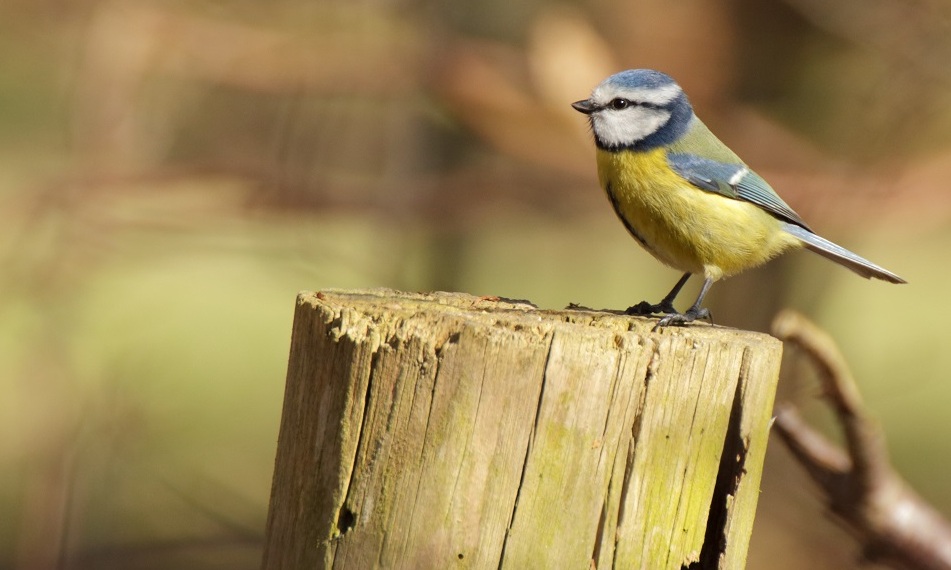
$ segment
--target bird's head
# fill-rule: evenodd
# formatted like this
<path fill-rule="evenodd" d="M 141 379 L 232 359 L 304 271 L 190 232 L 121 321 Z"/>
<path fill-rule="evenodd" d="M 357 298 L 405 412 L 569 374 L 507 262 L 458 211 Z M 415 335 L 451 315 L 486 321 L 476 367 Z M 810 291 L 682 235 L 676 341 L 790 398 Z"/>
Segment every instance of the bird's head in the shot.
<path fill-rule="evenodd" d="M 589 98 L 571 104 L 576 110 L 589 116 L 590 122 L 598 147 L 608 150 L 634 149 L 645 150 L 671 144 L 685 134 L 693 117 L 692 107 L 680 86 L 668 75 L 654 70 L 637 69 L 620 72 L 609 77 L 596 87 Z"/>

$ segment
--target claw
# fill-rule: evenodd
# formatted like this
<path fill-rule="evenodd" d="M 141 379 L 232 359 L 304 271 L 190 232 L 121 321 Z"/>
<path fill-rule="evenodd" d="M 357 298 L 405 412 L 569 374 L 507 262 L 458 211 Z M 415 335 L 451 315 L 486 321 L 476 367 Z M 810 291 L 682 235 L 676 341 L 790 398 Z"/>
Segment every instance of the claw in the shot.
<path fill-rule="evenodd" d="M 681 289 L 690 277 L 691 273 L 685 273 L 679 280 L 665 298 L 656 304 L 652 304 L 646 301 L 642 301 L 636 305 L 626 309 L 625 314 L 630 315 L 639 315 L 644 316 L 658 314 L 669 315 L 679 313 L 673 306 L 673 302 Z"/>
<path fill-rule="evenodd" d="M 636 305 L 630 307 L 625 310 L 625 314 L 630 315 L 639 315 L 644 316 L 658 314 L 666 314 L 664 315 L 676 314 L 677 312 L 671 303 L 666 303 L 662 302 L 657 304 L 651 304 L 646 301 L 642 301 Z"/>
<path fill-rule="evenodd" d="M 706 319 L 712 321 L 710 313 L 708 309 L 701 307 L 702 302 L 713 282 L 713 278 L 706 278 L 699 294 L 692 307 L 684 313 L 679 313 L 673 306 L 673 302 L 680 290 L 692 274 L 685 273 L 667 296 L 657 304 L 653 304 L 643 301 L 626 309 L 625 314 L 642 316 L 658 314 L 664 315 L 652 329 L 655 333 L 660 327 L 673 326 L 682 326 L 699 319 Z"/>
<path fill-rule="evenodd" d="M 710 320 L 711 317 L 709 309 L 703 308 L 692 307 L 684 313 L 676 313 L 669 314 L 661 318 L 653 328 L 652 331 L 656 332 L 660 328 L 668 326 L 682 326 L 699 319 L 705 319 Z"/>

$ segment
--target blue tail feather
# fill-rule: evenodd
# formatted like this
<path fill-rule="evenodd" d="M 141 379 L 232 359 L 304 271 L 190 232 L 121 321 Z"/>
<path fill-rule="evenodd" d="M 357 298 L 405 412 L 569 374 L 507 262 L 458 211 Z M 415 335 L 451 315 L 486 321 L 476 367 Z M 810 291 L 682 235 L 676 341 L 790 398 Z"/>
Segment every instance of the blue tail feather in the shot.
<path fill-rule="evenodd" d="M 783 221 L 783 230 L 801 240 L 806 248 L 844 266 L 865 278 L 875 278 L 894 283 L 906 283 L 906 281 L 897 275 L 826 239 L 800 226 Z"/>

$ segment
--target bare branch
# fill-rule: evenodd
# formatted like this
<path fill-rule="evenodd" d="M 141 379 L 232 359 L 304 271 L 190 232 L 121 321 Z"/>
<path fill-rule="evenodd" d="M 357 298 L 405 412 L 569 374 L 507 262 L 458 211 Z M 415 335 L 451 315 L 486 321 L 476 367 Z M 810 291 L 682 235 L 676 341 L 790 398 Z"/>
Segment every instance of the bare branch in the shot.
<path fill-rule="evenodd" d="M 804 422 L 793 406 L 782 406 L 774 423 L 777 433 L 823 492 L 831 512 L 841 519 L 861 543 L 867 560 L 907 569 L 951 570 L 951 525 L 912 490 L 890 465 L 881 427 L 867 413 L 857 386 L 843 357 L 831 338 L 800 314 L 784 310 L 773 322 L 773 331 L 778 338 L 791 343 L 804 351 L 817 371 L 827 400 L 833 408 L 846 436 L 847 455 Z"/>

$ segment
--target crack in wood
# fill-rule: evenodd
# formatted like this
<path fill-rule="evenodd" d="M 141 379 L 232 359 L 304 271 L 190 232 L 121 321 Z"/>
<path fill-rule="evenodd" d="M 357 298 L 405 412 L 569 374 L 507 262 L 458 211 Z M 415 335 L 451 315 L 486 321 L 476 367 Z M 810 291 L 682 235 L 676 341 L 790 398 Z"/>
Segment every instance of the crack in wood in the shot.
<path fill-rule="evenodd" d="M 609 498 L 613 496 L 613 489 L 615 484 L 613 467 L 607 483 L 607 491 L 602 502 L 600 514 L 594 540 L 593 550 L 591 556 L 592 568 L 600 558 L 603 544 L 605 527 L 610 506 Z M 611 397 L 613 402 L 616 398 L 621 380 L 621 372 L 625 364 L 626 353 L 620 352 L 616 368 L 615 382 L 612 386 Z M 603 447 L 608 443 L 604 440 L 608 434 L 610 415 L 606 414 L 601 437 Z M 615 335 L 615 347 L 621 351 L 625 346 L 624 339 L 619 335 Z M 637 410 L 642 410 L 644 393 L 641 393 L 639 402 L 635 411 L 635 421 L 637 417 Z M 626 458 L 626 471 L 631 466 L 631 458 Z"/>
<path fill-rule="evenodd" d="M 553 331 L 549 339 L 543 370 L 537 403 L 531 431 L 529 435 L 521 470 L 511 515 L 508 522 L 499 555 L 498 569 L 501 570 L 506 559 L 505 553 L 509 538 L 516 514 L 527 470 L 528 463 L 538 427 L 547 381 L 547 372 L 555 343 L 556 333 Z"/>
<path fill-rule="evenodd" d="M 426 421 L 422 431 L 423 442 L 419 447 L 419 454 L 416 458 L 416 463 L 422 465 L 428 448 L 431 435 L 431 425 L 439 378 L 442 372 L 447 357 L 446 350 L 457 344 L 461 336 L 461 331 L 456 330 L 443 339 L 435 341 L 428 354 L 433 358 L 435 363 L 431 374 L 432 384 L 429 388 L 429 395 L 428 408 L 426 412 Z M 420 495 L 423 490 L 424 478 L 417 478 L 412 501 L 411 520 L 416 517 L 416 513 L 420 502 Z M 396 559 L 400 560 L 404 559 L 408 544 L 404 541 L 400 554 Z M 418 391 L 418 386 L 414 386 L 414 391 L 411 408 L 415 408 L 417 404 L 416 395 Z M 424 376 L 420 374 L 417 383 L 423 380 Z"/>
<path fill-rule="evenodd" d="M 370 443 L 368 438 L 362 437 L 366 429 L 372 403 L 372 396 L 374 376 L 378 373 L 380 354 L 382 349 L 382 345 L 376 348 L 371 354 L 369 371 L 366 383 L 366 391 L 363 398 L 362 415 L 359 431 L 356 435 L 357 444 L 351 464 L 351 468 L 346 485 L 345 497 L 340 506 L 336 520 L 345 522 L 346 530 L 338 524 L 336 538 L 340 538 L 356 526 L 357 519 L 356 514 L 359 509 L 354 509 L 352 495 L 354 478 L 362 467 L 356 464 L 361 458 L 361 454 L 364 453 L 364 446 Z"/>
<path fill-rule="evenodd" d="M 643 418 L 649 387 L 656 374 L 658 364 L 660 356 L 660 348 L 658 343 L 649 340 L 651 352 L 645 371 L 643 382 L 635 412 L 635 418 L 631 430 L 631 438 L 629 446 L 622 480 L 617 517 L 615 525 L 616 530 L 622 526 L 625 516 L 625 507 L 630 489 L 636 451 L 640 437 Z M 615 543 L 612 560 L 612 567 L 617 567 L 617 557 L 618 553 L 617 542 L 617 535 L 612 539 Z"/>
<path fill-rule="evenodd" d="M 739 376 L 734 395 L 728 426 L 720 459 L 717 477 L 709 509 L 703 544 L 698 560 L 683 566 L 683 570 L 715 570 L 721 567 L 721 561 L 727 550 L 727 529 L 730 518 L 730 505 L 746 472 L 745 464 L 749 443 L 742 433 L 744 387 L 749 379 L 750 351 L 747 347 L 743 352 Z"/>

